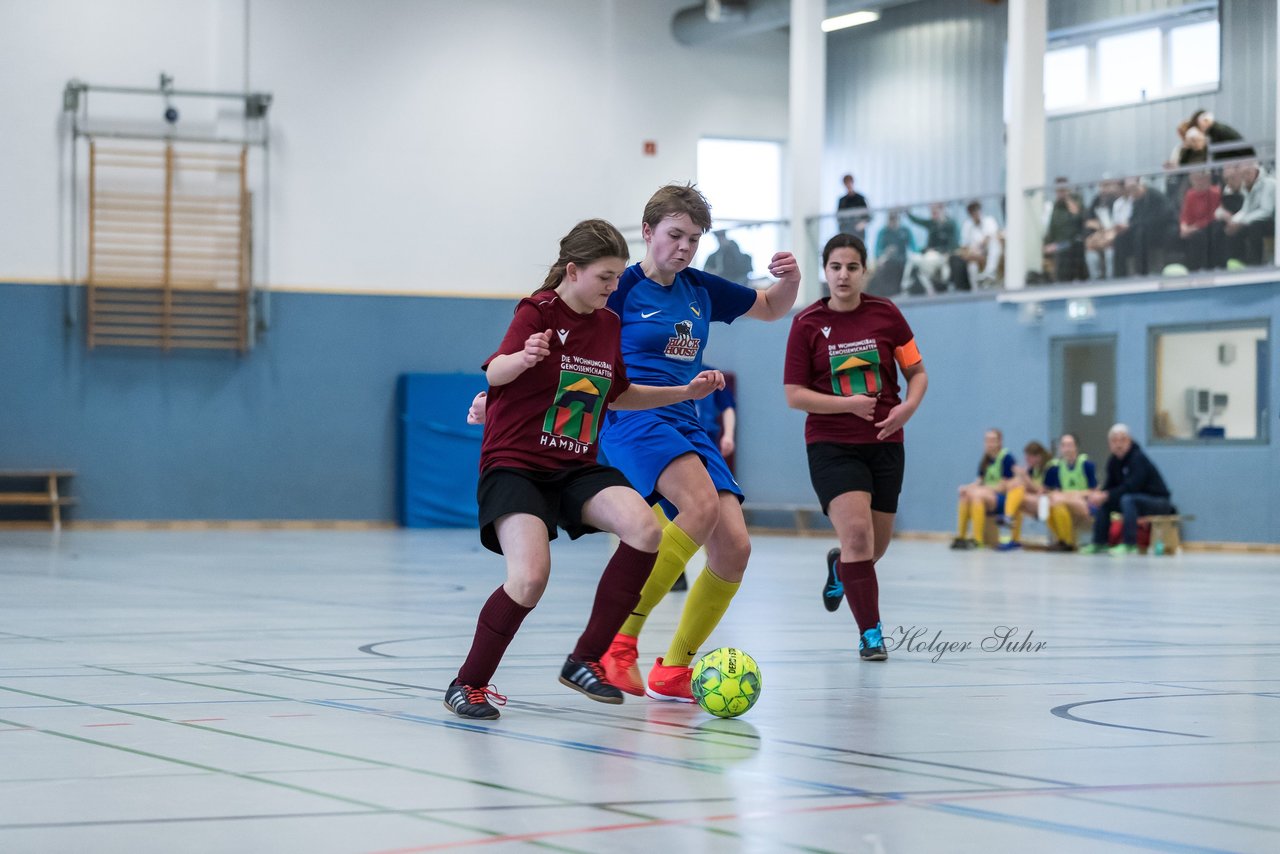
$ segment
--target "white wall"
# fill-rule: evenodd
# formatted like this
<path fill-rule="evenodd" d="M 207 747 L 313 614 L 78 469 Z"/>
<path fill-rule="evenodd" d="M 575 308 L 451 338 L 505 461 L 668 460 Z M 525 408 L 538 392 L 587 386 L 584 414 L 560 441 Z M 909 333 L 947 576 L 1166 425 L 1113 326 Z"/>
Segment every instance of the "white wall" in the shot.
<path fill-rule="evenodd" d="M 783 32 L 694 49 L 679 46 L 669 34 L 672 15 L 690 0 L 482 0 L 249 0 L 248 88 L 273 92 L 269 280 L 276 287 L 483 293 L 526 293 L 539 282 L 562 234 L 582 217 L 605 216 L 621 227 L 637 225 L 646 197 L 663 182 L 695 177 L 697 138 L 708 135 L 781 139 L 786 133 L 787 45 Z M 50 280 L 67 275 L 69 252 L 59 190 L 67 171 L 60 111 L 62 86 L 74 76 L 95 84 L 152 86 L 161 70 L 172 73 L 178 87 L 238 89 L 245 84 L 241 0 L 0 0 L 0 116 L 5 120 L 0 149 L 0 281 Z M 208 110 L 183 107 L 183 128 L 214 119 Z M 140 106 L 94 99 L 94 115 Z M 659 143 L 656 158 L 641 154 L 646 139 Z"/>

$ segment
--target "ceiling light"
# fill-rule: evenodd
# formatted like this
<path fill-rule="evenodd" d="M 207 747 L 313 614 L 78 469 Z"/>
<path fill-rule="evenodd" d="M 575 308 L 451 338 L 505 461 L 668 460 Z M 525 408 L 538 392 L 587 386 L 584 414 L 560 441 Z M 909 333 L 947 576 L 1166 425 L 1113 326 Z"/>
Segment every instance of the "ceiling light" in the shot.
<path fill-rule="evenodd" d="M 878 21 L 880 17 L 880 12 L 863 10 L 822 20 L 821 28 L 824 33 Z"/>

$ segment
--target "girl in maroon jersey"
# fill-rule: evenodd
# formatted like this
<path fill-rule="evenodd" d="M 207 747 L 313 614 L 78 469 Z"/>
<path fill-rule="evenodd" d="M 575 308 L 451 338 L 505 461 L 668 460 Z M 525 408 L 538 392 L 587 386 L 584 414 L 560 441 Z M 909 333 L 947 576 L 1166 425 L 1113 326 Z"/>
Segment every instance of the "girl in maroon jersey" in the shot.
<path fill-rule="evenodd" d="M 858 625 L 861 660 L 887 659 L 880 622 L 875 562 L 885 554 L 891 535 L 904 473 L 903 426 L 917 410 L 928 386 L 927 374 L 910 328 L 893 301 L 863 293 L 867 249 L 859 237 L 839 233 L 827 243 L 821 256 L 831 295 L 809 306 L 794 317 L 787 347 L 784 377 L 787 405 L 809 413 L 805 430 L 811 479 L 816 493 L 839 538 L 841 546 L 827 553 L 828 579 L 822 595 L 828 611 L 836 611 L 843 593 Z M 898 367 L 907 381 L 906 400 L 899 396 Z"/>
<path fill-rule="evenodd" d="M 444 696 L 445 706 L 465 719 L 494 719 L 500 714 L 490 701 L 506 702 L 488 685 L 510 641 L 543 592 L 550 572 L 549 542 L 562 526 L 572 539 L 601 529 L 616 534 L 621 542 L 601 577 L 589 623 L 562 668 L 560 682 L 604 703 L 622 703 L 622 692 L 606 682 L 598 661 L 636 603 L 656 557 L 661 532 L 647 504 L 618 470 L 596 464 L 598 427 L 605 408 L 636 409 L 657 407 L 706 396 L 725 384 L 719 371 L 704 371 L 685 386 L 660 388 L 630 384 L 622 361 L 618 317 L 604 307 L 626 265 L 629 249 L 618 230 L 602 219 L 581 222 L 561 241 L 559 257 L 540 289 L 520 303 L 499 349 L 483 363 L 490 388 L 487 398 L 478 490 L 482 544 L 507 558 L 507 578 L 482 607 L 471 651 Z"/>

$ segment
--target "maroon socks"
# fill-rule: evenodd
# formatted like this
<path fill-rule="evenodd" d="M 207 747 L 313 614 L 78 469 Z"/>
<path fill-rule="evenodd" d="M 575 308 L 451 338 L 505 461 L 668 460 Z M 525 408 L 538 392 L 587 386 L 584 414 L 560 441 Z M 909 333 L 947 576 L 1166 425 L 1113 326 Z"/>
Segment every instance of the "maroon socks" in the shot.
<path fill-rule="evenodd" d="M 458 674 L 458 681 L 466 685 L 483 688 L 489 684 L 507 647 L 527 615 L 532 609 L 520 605 L 510 598 L 503 587 L 499 586 L 489 598 L 481 609 L 472 646 L 468 655 Z"/>
<path fill-rule="evenodd" d="M 860 634 L 868 629 L 876 627 L 880 620 L 878 605 L 878 584 L 873 560 L 840 562 L 838 566 L 839 575 L 844 587 L 845 595 L 855 619 Z"/>
<path fill-rule="evenodd" d="M 592 611 L 587 625 L 571 655 L 578 660 L 597 661 L 603 656 L 612 640 L 639 601 L 642 588 L 647 580 L 657 558 L 657 552 L 643 552 L 620 542 L 618 547 L 605 569 L 598 585 Z"/>

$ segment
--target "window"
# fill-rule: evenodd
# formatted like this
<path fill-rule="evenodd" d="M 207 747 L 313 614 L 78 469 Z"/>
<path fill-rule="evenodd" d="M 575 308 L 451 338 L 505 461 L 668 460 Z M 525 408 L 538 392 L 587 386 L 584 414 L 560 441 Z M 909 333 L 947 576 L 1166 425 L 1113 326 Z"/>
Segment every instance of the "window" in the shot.
<path fill-rule="evenodd" d="M 1220 55 L 1220 42 L 1218 21 L 1213 20 L 1172 29 L 1169 34 L 1170 60 L 1170 88 L 1181 89 L 1206 85 L 1216 86 L 1219 81 Z"/>
<path fill-rule="evenodd" d="M 1217 0 L 1195 0 L 1173 11 L 1144 14 L 1051 32 L 1044 67 L 1045 112 L 1059 114 L 1106 108 L 1218 90 L 1220 76 L 1220 29 Z"/>
<path fill-rule="evenodd" d="M 1048 52 L 1045 57 L 1045 109 L 1050 112 L 1083 105 L 1087 103 L 1089 94 L 1089 52 L 1086 46 L 1076 46 Z"/>
<path fill-rule="evenodd" d="M 751 257 L 751 270 L 741 275 L 726 276 L 744 283 L 763 274 L 769 258 L 782 246 L 782 231 L 777 225 L 748 225 L 732 227 L 735 222 L 776 222 L 782 218 L 782 144 L 773 141 L 713 138 L 699 139 L 697 151 L 697 185 L 711 203 L 714 229 L 728 229 L 728 236 L 744 254 Z M 709 257 L 719 248 L 717 239 L 702 239 L 693 266 L 705 269 Z M 716 267 L 715 272 L 725 276 L 726 271 Z"/>
<path fill-rule="evenodd" d="M 1161 34 L 1159 29 L 1151 28 L 1103 38 L 1097 40 L 1098 74 L 1098 101 L 1102 104 L 1113 104 L 1141 102 L 1161 94 Z"/>
<path fill-rule="evenodd" d="M 1151 330 L 1152 392 L 1152 438 L 1160 442 L 1195 441 L 1219 442 L 1241 441 L 1266 442 L 1269 337 L 1267 320 L 1250 321 L 1157 328 Z"/>

